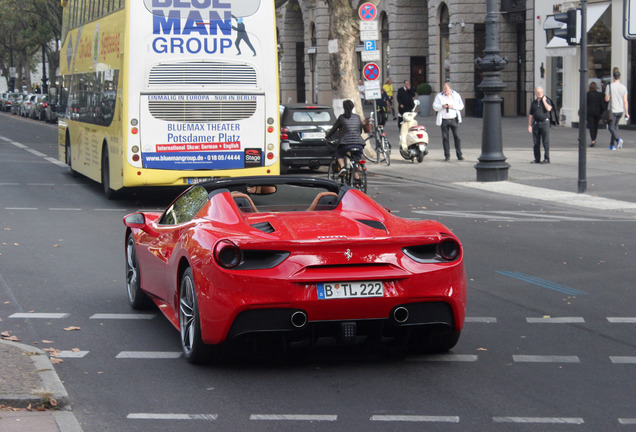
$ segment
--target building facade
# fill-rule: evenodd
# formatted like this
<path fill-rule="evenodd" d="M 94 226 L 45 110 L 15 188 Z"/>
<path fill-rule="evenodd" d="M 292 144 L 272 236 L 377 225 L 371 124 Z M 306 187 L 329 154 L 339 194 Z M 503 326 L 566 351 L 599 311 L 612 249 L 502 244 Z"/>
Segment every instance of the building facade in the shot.
<path fill-rule="evenodd" d="M 478 93 L 477 85 L 481 80 L 480 71 L 475 68 L 475 59 L 484 55 L 486 32 L 485 24 L 486 4 L 483 0 L 378 0 L 377 5 L 377 19 L 379 32 L 376 48 L 380 53 L 380 78 L 383 83 L 391 76 L 396 91 L 404 80 L 410 80 L 414 88 L 420 83 L 429 83 L 435 92 L 439 92 L 444 81 L 451 80 L 454 89 L 460 92 L 466 103 L 466 115 L 474 115 Z M 278 29 L 280 52 L 280 85 L 281 103 L 307 102 L 331 105 L 333 99 L 329 55 L 329 26 L 330 12 L 325 0 L 289 0 L 278 12 Z M 532 94 L 534 76 L 533 47 L 535 42 L 533 0 L 497 0 L 500 55 L 508 59 L 509 63 L 501 75 L 506 87 L 502 93 L 504 116 L 525 115 Z M 364 63 L 361 59 L 362 41 L 357 54 L 358 68 L 361 79 Z M 352 4 L 355 8 L 359 2 L 353 0 Z"/>

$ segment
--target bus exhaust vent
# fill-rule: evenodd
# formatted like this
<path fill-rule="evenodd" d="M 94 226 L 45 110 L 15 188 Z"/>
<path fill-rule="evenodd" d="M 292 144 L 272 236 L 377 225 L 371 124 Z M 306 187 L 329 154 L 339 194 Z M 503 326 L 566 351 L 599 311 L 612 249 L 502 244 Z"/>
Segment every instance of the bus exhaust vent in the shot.
<path fill-rule="evenodd" d="M 249 100 L 245 101 L 149 101 L 149 111 L 154 118 L 166 121 L 191 122 L 226 122 L 247 119 L 253 116 L 256 110 L 257 105 L 256 100 Z"/>
<path fill-rule="evenodd" d="M 244 64 L 235 64 L 223 62 L 204 62 L 199 62 L 176 63 L 170 64 L 156 64 L 150 71 L 148 83 L 149 87 L 156 86 L 242 86 L 257 87 L 257 79 L 255 69 L 251 66 Z"/>

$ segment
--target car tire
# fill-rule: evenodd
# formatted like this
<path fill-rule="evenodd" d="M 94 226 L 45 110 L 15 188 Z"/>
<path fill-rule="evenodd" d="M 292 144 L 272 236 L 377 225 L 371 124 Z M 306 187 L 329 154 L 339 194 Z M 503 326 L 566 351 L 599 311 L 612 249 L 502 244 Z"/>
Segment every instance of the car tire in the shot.
<path fill-rule="evenodd" d="M 129 233 L 126 244 L 125 262 L 126 266 L 126 280 L 128 301 L 132 308 L 136 310 L 145 310 L 151 308 L 152 302 L 146 293 L 141 290 L 141 278 L 139 265 L 137 257 L 134 237 L 133 233 Z"/>
<path fill-rule="evenodd" d="M 420 354 L 443 353 L 453 348 L 457 343 L 460 337 L 461 331 L 453 331 L 443 328 L 442 329 L 438 328 L 433 328 L 415 329 L 411 331 L 407 348 L 410 353 Z"/>
<path fill-rule="evenodd" d="M 218 346 L 204 344 L 201 337 L 201 329 L 197 297 L 195 284 L 191 268 L 187 268 L 184 272 L 180 282 L 179 293 L 179 322 L 180 336 L 183 353 L 187 361 L 193 364 L 203 364 L 214 360 L 218 360 L 220 356 L 220 350 Z"/>

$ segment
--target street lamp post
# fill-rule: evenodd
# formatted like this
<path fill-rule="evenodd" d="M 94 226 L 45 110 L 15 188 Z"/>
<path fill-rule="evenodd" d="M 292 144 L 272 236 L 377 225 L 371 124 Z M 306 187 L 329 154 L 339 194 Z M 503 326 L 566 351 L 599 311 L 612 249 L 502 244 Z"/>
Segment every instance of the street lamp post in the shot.
<path fill-rule="evenodd" d="M 508 179 L 509 164 L 505 162 L 506 158 L 503 153 L 502 148 L 501 110 L 502 99 L 498 94 L 506 87 L 500 76 L 500 71 L 504 69 L 508 63 L 508 59 L 500 57 L 498 40 L 499 36 L 496 0 L 487 0 L 486 29 L 486 47 L 484 51 L 485 57 L 475 59 L 476 66 L 484 73 L 484 78 L 479 87 L 484 93 L 484 109 L 482 135 L 482 152 L 475 167 L 476 171 L 476 180 L 483 182 L 503 181 Z"/>

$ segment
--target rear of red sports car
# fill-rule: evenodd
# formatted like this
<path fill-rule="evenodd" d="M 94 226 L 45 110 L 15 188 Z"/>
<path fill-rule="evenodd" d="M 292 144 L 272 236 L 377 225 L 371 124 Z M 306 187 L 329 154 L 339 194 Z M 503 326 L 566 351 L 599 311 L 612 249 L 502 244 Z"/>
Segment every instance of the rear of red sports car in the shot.
<path fill-rule="evenodd" d="M 202 250 L 189 250 L 196 258 L 193 270 L 197 293 L 202 339 L 205 344 L 218 344 L 248 335 L 280 333 L 290 342 L 305 340 L 312 343 L 325 336 L 343 344 L 363 341 L 399 341 L 415 352 L 435 352 L 448 350 L 456 344 L 464 323 L 466 300 L 466 281 L 462 248 L 457 238 L 442 224 L 432 221 L 409 221 L 393 216 L 359 191 L 351 190 L 343 194 L 337 206 L 332 211 L 248 212 L 236 211 L 236 234 L 219 235 L 218 225 L 205 222 L 196 226 L 196 243 Z M 216 214 L 232 201 L 230 195 L 220 195 L 214 204 Z M 204 254 L 207 247 L 212 253 Z"/>
<path fill-rule="evenodd" d="M 413 221 L 395 217 L 363 192 L 323 179 L 279 176 L 214 180 L 188 189 L 162 213 L 135 213 L 126 216 L 126 278 L 129 304 L 137 310 L 154 302 L 180 332 L 184 356 L 195 364 L 222 352 L 227 343 L 248 337 L 275 336 L 280 340 L 313 344 L 325 338 L 344 344 L 375 342 L 391 343 L 414 352 L 438 352 L 448 350 L 456 344 L 463 327 L 466 307 L 466 280 L 461 243 L 446 227 L 436 221 Z"/>

